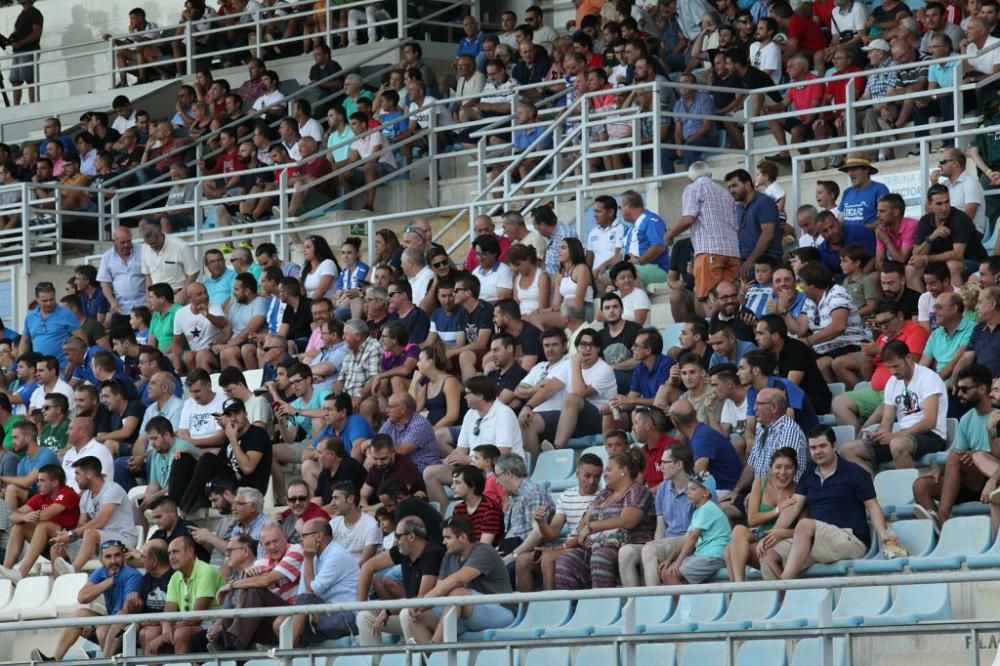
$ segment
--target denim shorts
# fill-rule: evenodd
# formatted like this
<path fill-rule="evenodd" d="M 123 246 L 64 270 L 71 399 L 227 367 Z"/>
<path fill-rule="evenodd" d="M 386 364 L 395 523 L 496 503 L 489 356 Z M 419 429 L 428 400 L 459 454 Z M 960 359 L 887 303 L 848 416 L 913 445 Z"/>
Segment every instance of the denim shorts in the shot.
<path fill-rule="evenodd" d="M 472 605 L 472 612 L 468 618 L 459 618 L 457 627 L 459 635 L 468 632 L 474 632 L 483 631 L 487 629 L 504 628 L 510 625 L 514 619 L 514 613 L 508 608 L 501 604 Z M 434 607 L 433 612 L 439 616 L 445 607 Z M 469 590 L 471 595 L 480 595 L 481 593 Z"/>

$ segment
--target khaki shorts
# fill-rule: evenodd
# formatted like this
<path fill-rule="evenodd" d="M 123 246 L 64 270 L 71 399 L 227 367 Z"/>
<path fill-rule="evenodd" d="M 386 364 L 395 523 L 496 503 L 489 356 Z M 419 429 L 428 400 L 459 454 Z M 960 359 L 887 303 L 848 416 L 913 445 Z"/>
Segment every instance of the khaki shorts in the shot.
<path fill-rule="evenodd" d="M 858 559 L 864 557 L 867 551 L 865 544 L 857 538 L 850 529 L 837 527 L 820 521 L 815 521 L 815 531 L 812 548 L 802 568 L 804 569 L 816 563 L 822 563 L 826 564 L 849 559 Z M 774 552 L 780 556 L 783 562 L 786 561 L 792 545 L 792 538 L 781 541 L 774 546 Z M 762 566 L 762 573 L 765 580 L 775 580 L 769 566 Z"/>
<path fill-rule="evenodd" d="M 695 297 L 700 300 L 707 298 L 711 290 L 724 280 L 734 281 L 739 273 L 740 260 L 735 257 L 703 253 L 695 256 L 694 261 Z"/>

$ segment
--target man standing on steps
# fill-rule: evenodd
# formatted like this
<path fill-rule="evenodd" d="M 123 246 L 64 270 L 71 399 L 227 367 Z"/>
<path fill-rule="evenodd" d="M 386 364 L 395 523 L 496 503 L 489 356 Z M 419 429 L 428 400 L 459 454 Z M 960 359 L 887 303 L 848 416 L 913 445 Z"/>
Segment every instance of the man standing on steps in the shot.
<path fill-rule="evenodd" d="M 44 18 L 40 11 L 34 7 L 34 0 L 17 0 L 23 8 L 15 20 L 14 29 L 7 40 L 15 55 L 8 78 L 13 87 L 13 105 L 17 106 L 21 103 L 22 93 L 22 84 L 27 87 L 29 104 L 38 101 L 38 82 L 36 78 L 37 67 L 36 59 L 43 30 Z"/>

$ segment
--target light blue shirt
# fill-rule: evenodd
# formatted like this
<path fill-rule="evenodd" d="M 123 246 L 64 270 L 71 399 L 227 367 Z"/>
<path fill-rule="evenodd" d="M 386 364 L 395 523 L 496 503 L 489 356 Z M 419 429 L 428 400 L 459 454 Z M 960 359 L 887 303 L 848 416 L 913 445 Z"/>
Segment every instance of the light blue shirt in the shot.
<path fill-rule="evenodd" d="M 342 546 L 335 542 L 331 542 L 320 553 L 314 566 L 315 576 L 310 586 L 312 593 L 329 603 L 356 601 L 357 589 L 359 577 L 359 567 L 353 556 Z M 300 582 L 297 594 L 301 595 L 307 592 L 304 576 Z"/>
<path fill-rule="evenodd" d="M 232 294 L 236 273 L 233 269 L 227 268 L 221 276 L 214 278 L 209 275 L 202 279 L 202 283 L 205 287 L 208 293 L 209 301 L 209 305 L 223 305 L 226 301 L 230 299 Z"/>
<path fill-rule="evenodd" d="M 241 334 L 246 328 L 253 317 L 258 316 L 265 317 L 267 308 L 266 299 L 259 296 L 249 303 L 243 304 L 234 300 L 229 309 L 229 318 L 233 336 Z"/>
<path fill-rule="evenodd" d="M 113 293 L 119 304 L 120 314 L 127 316 L 133 308 L 146 305 L 146 292 L 145 277 L 142 272 L 140 245 L 134 245 L 132 252 L 127 260 L 122 259 L 113 248 L 107 251 L 103 256 L 100 263 L 97 278 L 99 282 L 111 284 Z"/>
<path fill-rule="evenodd" d="M 941 64 L 936 63 L 929 66 L 928 71 L 928 82 L 937 84 L 939 88 L 946 88 L 951 87 L 954 83 L 954 74 L 957 61 Z"/>
<path fill-rule="evenodd" d="M 53 311 L 48 316 L 43 316 L 39 307 L 32 309 L 26 317 L 24 327 L 23 334 L 30 337 L 31 345 L 34 352 L 43 355 L 56 357 L 61 368 L 65 366 L 66 360 L 61 346 L 79 327 L 79 323 L 75 315 L 66 308 L 60 305 L 56 305 Z"/>
<path fill-rule="evenodd" d="M 329 390 L 321 388 L 314 387 L 311 400 L 304 402 L 300 397 L 292 401 L 291 406 L 298 411 L 303 411 L 318 410 L 322 408 L 322 404 L 325 397 L 329 394 Z M 301 415 L 292 417 L 291 422 L 304 430 L 306 434 L 305 439 L 312 439 L 312 428 L 313 418 Z"/>
<path fill-rule="evenodd" d="M 314 383 L 314 389 L 319 388 L 330 389 L 336 381 L 340 368 L 348 351 L 346 341 L 340 342 L 323 348 L 310 365 L 313 366 L 325 363 L 331 363 L 338 370 L 322 380 Z"/>
<path fill-rule="evenodd" d="M 725 514 L 713 501 L 709 500 L 695 510 L 690 523 L 690 529 L 700 529 L 701 533 L 694 550 L 694 556 L 722 559 L 731 537 L 731 529 L 729 521 Z"/>

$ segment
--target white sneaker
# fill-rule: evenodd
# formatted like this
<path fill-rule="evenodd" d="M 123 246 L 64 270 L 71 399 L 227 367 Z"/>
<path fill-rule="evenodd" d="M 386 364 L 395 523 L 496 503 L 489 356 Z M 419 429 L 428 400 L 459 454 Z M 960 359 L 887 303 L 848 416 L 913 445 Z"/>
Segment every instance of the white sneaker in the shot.
<path fill-rule="evenodd" d="M 63 558 L 57 558 L 52 561 L 53 570 L 60 576 L 75 573 L 75 569 L 73 568 L 72 564 Z"/>
<path fill-rule="evenodd" d="M 0 566 L 0 576 L 16 584 L 22 580 L 22 576 L 20 572 L 16 569 L 11 569 L 4 567 Z"/>
<path fill-rule="evenodd" d="M 991 504 L 1000 505 L 1000 487 L 990 493 L 989 497 L 989 501 Z"/>
<path fill-rule="evenodd" d="M 941 530 L 941 522 L 937 512 L 933 510 L 929 510 L 918 504 L 914 504 L 914 514 L 921 519 L 926 519 L 931 521 L 934 530 L 937 535 L 940 536 Z"/>

